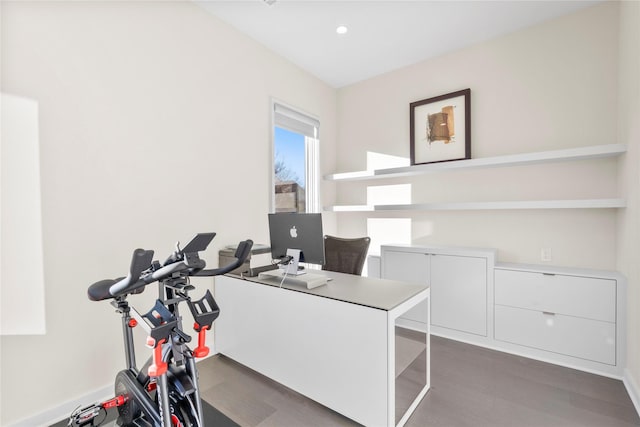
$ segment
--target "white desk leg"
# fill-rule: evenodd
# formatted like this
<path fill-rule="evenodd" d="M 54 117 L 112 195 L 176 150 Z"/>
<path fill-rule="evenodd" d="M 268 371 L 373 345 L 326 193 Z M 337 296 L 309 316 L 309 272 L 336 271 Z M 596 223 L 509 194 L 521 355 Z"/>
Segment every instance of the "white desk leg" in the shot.
<path fill-rule="evenodd" d="M 430 388 L 430 352 L 431 348 L 430 339 L 430 289 L 428 289 L 389 312 L 388 323 L 388 364 L 388 370 L 389 374 L 388 379 L 388 414 L 387 425 L 401 427 L 405 424 Z M 418 393 L 416 397 L 402 416 L 396 425 L 395 421 L 396 417 L 395 410 L 396 379 L 395 366 L 396 355 L 395 354 L 395 332 L 396 320 L 408 310 L 422 302 L 423 301 L 428 302 L 423 305 L 427 311 L 426 316 L 427 322 L 424 326 L 424 332 L 426 332 L 426 349 L 425 386 Z"/>
<path fill-rule="evenodd" d="M 387 351 L 387 418 L 386 426 L 390 427 L 395 425 L 395 359 L 396 355 L 395 348 L 395 324 L 398 316 L 391 313 L 393 312 L 388 312 L 388 325 L 387 334 L 388 338 Z"/>

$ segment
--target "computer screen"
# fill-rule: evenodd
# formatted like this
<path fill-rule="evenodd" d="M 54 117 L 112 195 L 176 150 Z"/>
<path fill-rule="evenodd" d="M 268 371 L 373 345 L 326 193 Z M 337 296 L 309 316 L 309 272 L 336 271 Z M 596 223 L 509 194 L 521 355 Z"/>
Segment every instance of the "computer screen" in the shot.
<path fill-rule="evenodd" d="M 324 265 L 324 240 L 321 214 L 317 213 L 275 213 L 269 215 L 269 225 L 271 252 L 273 259 L 281 259 L 287 255 L 287 249 L 296 249 L 301 251 L 300 256 L 300 262 Z"/>

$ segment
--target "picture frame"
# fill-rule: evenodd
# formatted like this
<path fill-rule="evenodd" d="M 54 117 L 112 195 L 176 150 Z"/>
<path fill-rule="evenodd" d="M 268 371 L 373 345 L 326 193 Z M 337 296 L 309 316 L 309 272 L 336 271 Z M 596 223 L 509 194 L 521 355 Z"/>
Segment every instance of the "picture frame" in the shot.
<path fill-rule="evenodd" d="M 471 159 L 471 116 L 470 101 L 471 93 L 470 88 L 410 103 L 410 154 L 411 165 L 434 163 L 467 159 Z"/>

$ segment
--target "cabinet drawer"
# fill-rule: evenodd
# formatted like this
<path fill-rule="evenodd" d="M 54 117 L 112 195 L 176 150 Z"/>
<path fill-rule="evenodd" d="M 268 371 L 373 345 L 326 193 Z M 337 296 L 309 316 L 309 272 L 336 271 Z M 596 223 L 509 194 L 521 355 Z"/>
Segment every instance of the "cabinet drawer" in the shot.
<path fill-rule="evenodd" d="M 561 315 L 551 315 L 538 311 L 495 305 L 495 338 L 499 340 L 598 362 L 615 366 L 616 361 L 615 324 L 607 322 Z"/>
<path fill-rule="evenodd" d="M 503 305 L 572 316 L 608 322 L 616 322 L 616 280 L 563 275 L 559 274 L 553 275 L 531 272 L 495 269 L 495 303 Z"/>

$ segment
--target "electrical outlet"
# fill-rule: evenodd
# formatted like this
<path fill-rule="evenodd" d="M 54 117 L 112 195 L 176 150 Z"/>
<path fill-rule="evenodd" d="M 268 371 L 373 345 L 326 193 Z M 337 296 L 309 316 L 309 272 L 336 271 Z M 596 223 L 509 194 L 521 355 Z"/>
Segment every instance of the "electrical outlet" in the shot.
<path fill-rule="evenodd" d="M 552 260 L 552 249 L 547 247 L 541 249 L 541 261 L 544 262 L 551 262 Z"/>

